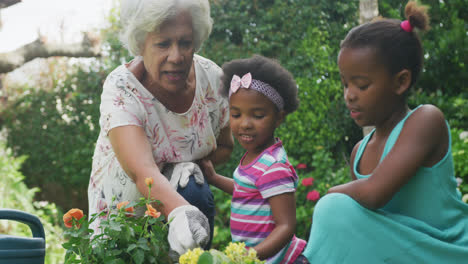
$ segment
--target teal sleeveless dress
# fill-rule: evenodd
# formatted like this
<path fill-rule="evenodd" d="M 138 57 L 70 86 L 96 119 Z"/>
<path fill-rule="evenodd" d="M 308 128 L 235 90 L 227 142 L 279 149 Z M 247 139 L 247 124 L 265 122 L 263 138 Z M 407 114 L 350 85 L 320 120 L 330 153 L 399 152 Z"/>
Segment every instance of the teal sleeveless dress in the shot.
<path fill-rule="evenodd" d="M 468 205 L 462 202 L 454 174 L 453 161 L 451 151 L 451 138 L 449 138 L 449 148 L 444 158 L 433 167 L 421 167 L 405 186 L 382 208 L 378 210 L 370 210 L 365 208 L 345 194 L 335 193 L 325 195 L 317 204 L 314 210 L 312 226 L 307 246 L 303 253 L 311 263 L 358 263 L 439 264 L 468 264 Z M 403 127 L 406 120 L 414 110 L 395 126 L 388 139 L 381 160 L 389 153 L 396 141 Z M 361 175 L 358 171 L 358 165 L 368 142 L 374 132 L 374 130 L 364 138 L 357 151 L 353 167 L 354 172 L 357 178 L 366 178 L 371 175 Z"/>

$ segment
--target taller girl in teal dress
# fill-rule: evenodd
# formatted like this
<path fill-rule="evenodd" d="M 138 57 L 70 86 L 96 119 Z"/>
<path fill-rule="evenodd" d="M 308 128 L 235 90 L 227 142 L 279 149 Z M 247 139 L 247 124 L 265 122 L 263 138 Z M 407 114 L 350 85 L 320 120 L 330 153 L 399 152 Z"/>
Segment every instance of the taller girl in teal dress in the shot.
<path fill-rule="evenodd" d="M 422 105 L 411 111 L 407 104 L 407 93 L 421 72 L 423 56 L 421 42 L 413 28 L 424 30 L 428 28 L 428 19 L 425 9 L 410 1 L 404 9 L 408 20 L 403 21 L 383 19 L 359 26 L 351 30 L 342 43 L 338 59 L 339 68 L 344 88 L 344 97 L 351 116 L 359 126 L 375 126 L 374 130 L 355 146 L 351 155 L 351 172 L 353 181 L 331 188 L 315 207 L 310 237 L 304 254 L 311 263 L 368 263 L 429 264 L 468 263 L 468 205 L 462 202 L 455 179 L 451 148 L 450 130 L 442 112 L 434 105 Z"/>

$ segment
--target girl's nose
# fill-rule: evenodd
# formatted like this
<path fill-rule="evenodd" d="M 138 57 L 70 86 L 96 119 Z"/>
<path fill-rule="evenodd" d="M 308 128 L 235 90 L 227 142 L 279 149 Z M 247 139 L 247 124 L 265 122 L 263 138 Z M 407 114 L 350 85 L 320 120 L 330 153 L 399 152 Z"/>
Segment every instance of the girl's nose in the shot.
<path fill-rule="evenodd" d="M 353 88 L 349 87 L 345 88 L 344 89 L 344 98 L 346 102 L 350 102 L 355 101 L 357 97 L 355 92 Z"/>
<path fill-rule="evenodd" d="M 240 125 L 241 125 L 241 128 L 246 129 L 250 128 L 252 126 L 252 122 L 251 122 L 250 118 L 243 118 Z"/>

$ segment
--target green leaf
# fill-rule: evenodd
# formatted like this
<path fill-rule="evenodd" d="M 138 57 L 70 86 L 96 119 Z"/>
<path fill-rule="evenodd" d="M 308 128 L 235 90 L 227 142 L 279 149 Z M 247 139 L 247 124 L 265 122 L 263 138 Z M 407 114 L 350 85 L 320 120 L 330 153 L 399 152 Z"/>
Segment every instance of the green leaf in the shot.
<path fill-rule="evenodd" d="M 197 264 L 214 264 L 213 260 L 213 256 L 208 252 L 205 252 L 201 254 L 198 260 Z"/>
<path fill-rule="evenodd" d="M 144 260 L 144 252 L 140 250 L 138 250 L 132 254 L 132 257 L 136 264 L 142 264 Z"/>

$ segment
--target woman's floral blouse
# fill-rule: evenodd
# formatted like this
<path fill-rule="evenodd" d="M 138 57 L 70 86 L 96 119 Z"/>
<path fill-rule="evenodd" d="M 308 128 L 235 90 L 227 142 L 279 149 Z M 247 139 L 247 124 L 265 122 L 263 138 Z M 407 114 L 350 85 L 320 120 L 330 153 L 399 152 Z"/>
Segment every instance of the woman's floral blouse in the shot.
<path fill-rule="evenodd" d="M 151 145 L 154 158 L 158 167 L 162 169 L 166 163 L 197 160 L 206 156 L 216 148 L 216 139 L 221 129 L 227 126 L 229 117 L 227 100 L 219 94 L 220 77 L 222 73 L 221 68 L 211 61 L 196 54 L 194 60 L 196 79 L 196 89 L 194 101 L 188 111 L 184 113 L 175 113 L 170 111 L 153 96 L 135 77 L 123 64 L 111 72 L 104 83 L 100 107 L 100 133 L 97 141 L 93 159 L 92 171 L 88 188 L 89 210 L 89 215 L 107 210 L 108 206 L 113 206 L 122 201 L 137 201 L 141 196 L 134 183 L 127 175 L 121 167 L 112 148 L 108 136 L 109 131 L 115 127 L 131 125 L 143 127 Z M 94 228 L 98 225 L 100 221 L 96 221 Z"/>

